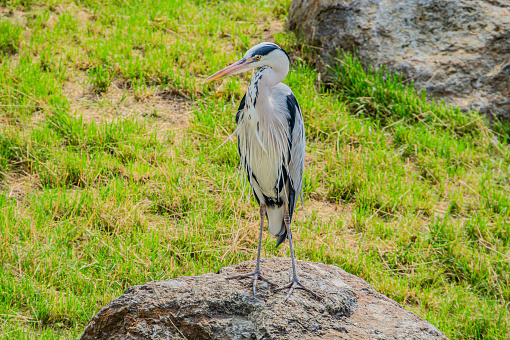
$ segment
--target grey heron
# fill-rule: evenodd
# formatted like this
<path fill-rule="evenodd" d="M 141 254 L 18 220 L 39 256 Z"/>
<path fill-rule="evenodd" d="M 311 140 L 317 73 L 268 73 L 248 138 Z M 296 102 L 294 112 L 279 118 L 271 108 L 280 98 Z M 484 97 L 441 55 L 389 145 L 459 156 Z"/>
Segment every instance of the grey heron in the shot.
<path fill-rule="evenodd" d="M 253 278 L 253 294 L 256 295 L 257 280 L 265 281 L 273 285 L 276 285 L 261 274 L 260 263 L 262 236 L 265 215 L 267 216 L 270 234 L 277 237 L 276 248 L 287 239 L 289 240 L 292 265 L 292 278 L 290 283 L 276 290 L 290 289 L 285 299 L 286 301 L 295 289 L 302 289 L 321 299 L 318 295 L 300 283 L 296 269 L 290 225 L 297 200 L 302 194 L 302 183 L 305 153 L 305 135 L 303 117 L 298 103 L 291 89 L 281 82 L 287 77 L 290 65 L 290 59 L 287 53 L 279 46 L 273 43 L 264 42 L 250 48 L 245 54 L 243 58 L 209 77 L 204 82 L 210 81 L 233 74 L 247 71 L 251 69 L 260 68 L 252 78 L 247 91 L 241 101 L 236 115 L 238 151 L 240 158 L 241 166 L 244 170 L 260 208 L 260 230 L 256 266 L 253 273 L 235 276 L 227 279 Z"/>

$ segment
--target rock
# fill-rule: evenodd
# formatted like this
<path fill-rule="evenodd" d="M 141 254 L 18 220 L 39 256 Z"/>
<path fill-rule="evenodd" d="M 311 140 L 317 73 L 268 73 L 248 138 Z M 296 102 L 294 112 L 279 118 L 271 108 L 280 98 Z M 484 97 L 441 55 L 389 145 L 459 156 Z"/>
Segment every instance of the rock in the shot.
<path fill-rule="evenodd" d="M 447 339 L 440 331 L 428 322 L 405 310 L 397 303 L 377 292 L 365 281 L 334 266 L 302 261 L 297 262 L 299 274 L 303 283 L 323 297 L 323 301 L 318 301 L 304 291 L 298 290 L 284 304 L 285 292 L 273 293 L 265 282 L 258 283 L 258 299 L 253 297 L 250 280 L 225 280 L 234 274 L 252 272 L 255 266 L 255 260 L 222 269 L 219 274 L 210 273 L 192 277 L 186 277 L 165 281 L 150 282 L 144 285 L 131 287 L 120 297 L 111 302 L 92 318 L 80 339 L 130 339 L 291 339 Z M 290 258 L 264 259 L 260 266 L 268 278 L 281 285 L 289 281 L 291 270 Z"/>
<path fill-rule="evenodd" d="M 329 63 L 329 56 L 337 57 L 336 49 L 348 51 L 356 50 L 365 65 L 372 64 L 377 68 L 385 65 L 389 71 L 402 73 L 405 79 L 412 79 L 417 90 L 425 89 L 430 97 L 445 101 L 462 109 L 476 109 L 490 117 L 495 116 L 510 120 L 510 2 L 501 0 L 345 0 L 341 1 L 325 0 L 293 0 L 290 9 L 288 28 L 294 30 L 310 44 L 319 47 L 322 60 Z"/>

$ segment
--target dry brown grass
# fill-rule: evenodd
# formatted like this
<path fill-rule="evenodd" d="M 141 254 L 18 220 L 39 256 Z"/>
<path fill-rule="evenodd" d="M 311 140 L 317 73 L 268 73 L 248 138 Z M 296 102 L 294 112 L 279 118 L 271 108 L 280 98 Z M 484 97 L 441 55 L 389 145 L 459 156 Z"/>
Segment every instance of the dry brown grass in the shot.
<path fill-rule="evenodd" d="M 139 120 L 152 119 L 156 121 L 155 126 L 160 137 L 171 134 L 182 135 L 183 130 L 188 129 L 193 104 L 188 100 L 167 90 L 156 87 L 149 87 L 144 93 L 135 94 L 128 81 L 118 79 L 114 80 L 106 93 L 97 94 L 92 88 L 85 73 L 81 72 L 72 76 L 70 81 L 64 84 L 63 93 L 68 98 L 71 112 L 83 117 L 84 122 L 89 123 L 93 121 L 97 123 L 110 122 L 116 119 L 130 119 L 134 118 Z"/>

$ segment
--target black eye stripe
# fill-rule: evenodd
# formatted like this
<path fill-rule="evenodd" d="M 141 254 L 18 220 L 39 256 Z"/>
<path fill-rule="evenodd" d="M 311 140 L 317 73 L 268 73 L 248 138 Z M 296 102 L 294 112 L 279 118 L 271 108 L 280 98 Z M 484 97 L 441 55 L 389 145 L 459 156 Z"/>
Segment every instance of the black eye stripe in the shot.
<path fill-rule="evenodd" d="M 265 46 L 258 48 L 255 52 L 254 50 L 253 56 L 260 55 L 260 56 L 269 54 L 271 52 L 277 49 L 278 49 L 278 47 L 271 45 L 267 45 L 269 46 Z"/>
<path fill-rule="evenodd" d="M 287 53 L 281 48 L 275 44 L 267 44 L 269 45 L 265 45 L 259 48 L 253 52 L 252 57 L 268 55 L 271 52 L 278 49 L 282 51 L 286 54 L 289 61 L 290 63 L 290 58 L 289 58 Z"/>

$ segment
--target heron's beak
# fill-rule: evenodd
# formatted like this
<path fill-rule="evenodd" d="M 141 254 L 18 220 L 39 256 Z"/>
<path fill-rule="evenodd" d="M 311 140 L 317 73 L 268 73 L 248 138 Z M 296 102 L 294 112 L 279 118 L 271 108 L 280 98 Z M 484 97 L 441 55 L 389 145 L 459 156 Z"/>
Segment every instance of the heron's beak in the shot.
<path fill-rule="evenodd" d="M 240 60 L 217 72 L 203 81 L 203 83 L 209 82 L 226 76 L 231 74 L 236 73 L 248 68 L 248 66 L 250 61 L 244 58 Z"/>

